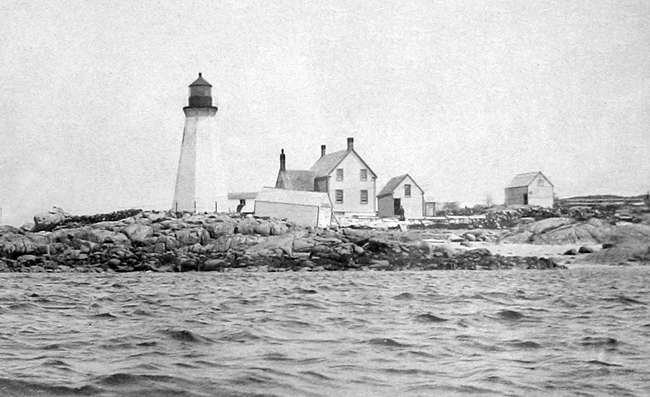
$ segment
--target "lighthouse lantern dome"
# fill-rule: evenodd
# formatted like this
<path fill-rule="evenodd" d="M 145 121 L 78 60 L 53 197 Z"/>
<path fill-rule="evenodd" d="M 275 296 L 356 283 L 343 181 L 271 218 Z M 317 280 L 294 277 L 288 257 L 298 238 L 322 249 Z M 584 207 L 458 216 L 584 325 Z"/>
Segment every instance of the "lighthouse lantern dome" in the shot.
<path fill-rule="evenodd" d="M 203 78 L 201 73 L 199 73 L 199 77 L 191 84 L 189 86 L 189 108 L 198 108 L 211 107 L 213 106 L 212 101 L 211 91 L 212 85 Z"/>

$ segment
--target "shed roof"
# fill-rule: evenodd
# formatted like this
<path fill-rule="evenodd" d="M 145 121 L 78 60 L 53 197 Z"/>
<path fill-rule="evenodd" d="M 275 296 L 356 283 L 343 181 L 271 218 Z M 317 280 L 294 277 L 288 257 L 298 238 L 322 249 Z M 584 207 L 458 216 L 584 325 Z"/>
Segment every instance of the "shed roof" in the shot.
<path fill-rule="evenodd" d="M 413 179 L 409 174 L 405 174 L 391 178 L 377 196 L 380 197 L 392 194 L 394 191 L 400 184 L 403 180 L 407 178 L 407 177 L 411 179 L 417 188 L 424 194 L 424 191 L 420 187 Z"/>
<path fill-rule="evenodd" d="M 307 170 L 285 170 L 283 171 L 279 171 L 278 182 L 281 182 L 284 189 L 308 191 L 314 191 L 314 184 L 315 172 Z"/>
<path fill-rule="evenodd" d="M 347 150 L 343 150 L 331 153 L 321 157 L 315 163 L 310 170 L 315 172 L 315 177 L 318 178 L 330 175 L 333 171 L 343 160 L 349 153 L 354 153 L 370 172 L 372 176 L 376 178 L 376 174 L 374 172 L 354 149 Z"/>
<path fill-rule="evenodd" d="M 256 201 L 261 202 L 270 202 L 302 205 L 324 207 L 332 207 L 329 195 L 325 192 L 304 191 L 283 189 L 267 188 L 258 194 Z"/>
<path fill-rule="evenodd" d="M 514 177 L 510 183 L 506 188 L 524 187 L 528 186 L 536 179 L 538 175 L 542 175 L 542 177 L 548 181 L 553 187 L 553 184 L 539 171 L 535 172 L 532 172 L 519 174 Z"/>
<path fill-rule="evenodd" d="M 190 83 L 190 87 L 195 86 L 207 86 L 212 87 L 212 85 L 205 80 L 202 76 L 202 73 L 199 73 L 199 77 L 191 84 Z"/>

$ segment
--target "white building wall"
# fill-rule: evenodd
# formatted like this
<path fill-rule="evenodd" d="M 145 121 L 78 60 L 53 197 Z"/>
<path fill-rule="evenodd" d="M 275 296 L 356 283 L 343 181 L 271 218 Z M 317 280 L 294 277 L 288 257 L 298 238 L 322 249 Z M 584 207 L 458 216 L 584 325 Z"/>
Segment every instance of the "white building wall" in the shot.
<path fill-rule="evenodd" d="M 280 219 L 286 219 L 287 221 L 294 222 L 299 225 L 304 226 L 316 227 L 319 226 L 319 214 L 320 208 L 317 206 L 261 201 L 257 200 L 255 204 L 255 215 L 262 217 L 272 217 Z M 329 218 L 327 221 L 327 226 L 329 226 Z"/>
<path fill-rule="evenodd" d="M 393 193 L 393 199 L 397 198 L 401 199 L 401 204 L 405 212 L 405 216 L 407 219 L 414 218 L 423 218 L 423 207 L 424 203 L 423 196 L 423 192 L 421 191 L 410 177 L 406 177 L 396 188 Z M 410 197 L 405 197 L 405 184 L 411 184 L 411 193 Z"/>
<path fill-rule="evenodd" d="M 329 183 L 329 193 L 333 206 L 334 213 L 344 213 L 348 215 L 358 214 L 367 215 L 375 215 L 376 209 L 375 199 L 376 193 L 376 181 L 373 177 L 371 172 L 354 153 L 349 153 L 336 168 L 340 168 L 344 170 L 344 174 L 343 181 L 336 181 L 336 169 L 330 174 Z M 336 189 L 342 189 L 344 194 L 343 204 L 336 204 Z M 361 190 L 368 190 L 368 204 L 361 204 Z M 367 180 L 362 182 L 360 178 L 361 169 L 367 169 Z"/>
<path fill-rule="evenodd" d="M 195 212 L 215 212 L 215 207 L 218 212 L 227 212 L 229 207 L 227 196 L 225 164 L 221 151 L 221 147 L 215 115 L 217 109 L 207 108 L 185 108 L 186 118 L 174 196 L 171 210 Z"/>
<path fill-rule="evenodd" d="M 524 205 L 525 203 L 524 195 L 528 193 L 528 201 L 527 205 L 546 207 L 552 207 L 554 203 L 554 188 L 544 177 L 539 176 L 527 186 L 510 188 L 505 188 L 505 205 Z"/>
<path fill-rule="evenodd" d="M 528 187 L 529 201 L 529 205 L 539 206 L 544 207 L 552 207 L 554 203 L 554 188 L 543 176 L 539 175 Z"/>

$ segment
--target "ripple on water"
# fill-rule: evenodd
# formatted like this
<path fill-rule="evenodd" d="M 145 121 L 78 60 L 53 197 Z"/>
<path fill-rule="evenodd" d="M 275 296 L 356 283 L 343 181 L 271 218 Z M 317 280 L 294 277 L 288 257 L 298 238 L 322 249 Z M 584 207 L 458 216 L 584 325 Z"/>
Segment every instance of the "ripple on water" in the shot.
<path fill-rule="evenodd" d="M 411 293 L 407 292 L 405 292 L 392 297 L 394 298 L 392 299 L 399 300 L 411 300 L 415 298 L 415 295 Z"/>
<path fill-rule="evenodd" d="M 418 315 L 415 317 L 416 321 L 421 322 L 430 322 L 435 323 L 444 322 L 448 321 L 448 319 L 442 318 L 434 315 L 430 313 L 425 313 L 427 314 L 422 314 Z"/>
<path fill-rule="evenodd" d="M 243 330 L 245 331 L 238 331 L 230 333 L 227 333 L 217 339 L 220 341 L 234 342 L 245 343 L 251 341 L 258 341 L 263 339 L 261 336 L 249 331 Z"/>
<path fill-rule="evenodd" d="M 67 363 L 61 360 L 57 359 L 48 359 L 42 363 L 43 366 L 47 366 L 56 367 L 56 368 L 69 370 L 71 366 Z"/>
<path fill-rule="evenodd" d="M 599 347 L 603 346 L 608 347 L 612 347 L 616 346 L 620 344 L 620 342 L 614 338 L 608 337 L 592 337 L 588 336 L 581 339 L 580 344 L 584 346 L 594 346 Z"/>
<path fill-rule="evenodd" d="M 298 288 L 297 287 L 295 291 L 300 294 L 315 294 L 319 293 L 317 291 L 313 289 Z"/>
<path fill-rule="evenodd" d="M 623 367 L 622 365 L 618 364 L 605 362 L 598 360 L 589 360 L 591 361 L 587 361 L 587 363 L 605 366 L 610 367 Z"/>
<path fill-rule="evenodd" d="M 606 297 L 602 298 L 602 300 L 610 302 L 620 303 L 626 305 L 640 305 L 647 306 L 647 303 L 626 296 L 622 294 L 614 297 Z"/>
<path fill-rule="evenodd" d="M 35 381 L 0 378 L 0 387 L 3 397 L 42 396 L 95 396 L 101 394 L 101 389 L 93 386 L 87 385 L 79 387 L 72 387 L 48 383 L 41 381 Z"/>
<path fill-rule="evenodd" d="M 507 342 L 507 344 L 513 347 L 521 349 L 540 349 L 544 347 L 537 342 L 531 341 L 511 340 Z"/>
<path fill-rule="evenodd" d="M 97 313 L 92 315 L 92 317 L 97 318 L 111 319 L 115 319 L 119 317 L 109 312 L 103 312 L 101 313 Z"/>
<path fill-rule="evenodd" d="M 390 338 L 373 338 L 364 342 L 371 345 L 373 345 L 389 347 L 406 347 L 411 346 L 408 344 L 400 343 Z"/>
<path fill-rule="evenodd" d="M 172 339 L 177 341 L 193 343 L 212 343 L 214 342 L 210 339 L 187 330 L 164 329 L 159 332 L 166 335 Z"/>
<path fill-rule="evenodd" d="M 516 321 L 521 319 L 525 317 L 524 314 L 514 310 L 502 310 L 496 313 L 496 314 L 498 318 L 509 321 Z"/>

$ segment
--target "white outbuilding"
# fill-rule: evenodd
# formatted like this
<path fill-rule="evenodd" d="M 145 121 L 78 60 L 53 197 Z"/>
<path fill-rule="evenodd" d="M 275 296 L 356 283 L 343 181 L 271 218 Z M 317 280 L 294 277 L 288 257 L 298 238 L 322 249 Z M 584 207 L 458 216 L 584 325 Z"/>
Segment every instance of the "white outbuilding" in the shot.
<path fill-rule="evenodd" d="M 398 216 L 403 210 L 403 214 L 407 219 L 417 218 L 421 218 L 425 215 L 424 210 L 424 192 L 409 174 L 405 174 L 391 178 L 378 195 L 378 216 L 383 217 L 389 217 Z"/>
<path fill-rule="evenodd" d="M 255 200 L 255 215 L 259 217 L 272 217 L 286 220 L 302 226 L 321 227 L 329 227 L 332 220 L 332 204 L 327 192 L 304 191 L 272 188 L 267 188 L 259 192 Z"/>
<path fill-rule="evenodd" d="M 554 186 L 542 172 L 536 172 L 524 173 L 516 175 L 510 183 L 505 189 L 505 205 L 525 205 L 545 207 L 552 207 L 554 203 Z"/>

